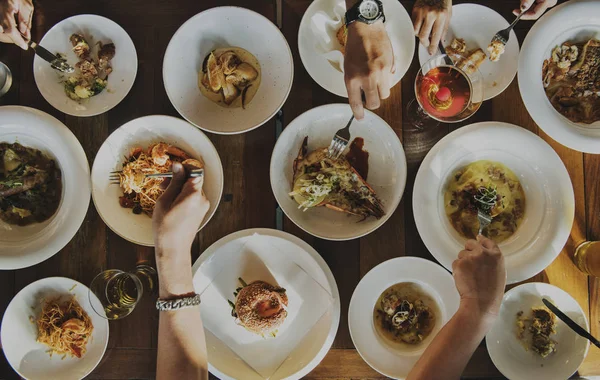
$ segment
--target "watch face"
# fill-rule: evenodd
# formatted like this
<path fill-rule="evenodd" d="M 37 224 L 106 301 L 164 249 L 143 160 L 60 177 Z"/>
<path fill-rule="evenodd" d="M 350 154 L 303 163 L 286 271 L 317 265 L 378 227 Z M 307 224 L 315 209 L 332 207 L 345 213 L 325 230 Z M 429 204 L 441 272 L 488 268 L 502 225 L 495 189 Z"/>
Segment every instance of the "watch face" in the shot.
<path fill-rule="evenodd" d="M 360 14 L 366 19 L 370 20 L 374 19 L 378 16 L 380 12 L 378 4 L 374 1 L 370 0 L 365 0 L 367 1 L 363 1 L 359 8 Z"/>

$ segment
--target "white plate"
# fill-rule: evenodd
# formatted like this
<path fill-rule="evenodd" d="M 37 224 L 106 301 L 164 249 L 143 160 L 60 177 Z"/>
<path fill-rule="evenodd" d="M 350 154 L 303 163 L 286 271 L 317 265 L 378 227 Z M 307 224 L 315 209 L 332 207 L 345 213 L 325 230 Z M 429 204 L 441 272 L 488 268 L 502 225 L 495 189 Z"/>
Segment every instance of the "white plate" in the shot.
<path fill-rule="evenodd" d="M 300 115 L 287 126 L 276 142 L 271 158 L 270 169 L 271 186 L 279 206 L 294 223 L 310 234 L 327 240 L 349 240 L 366 235 L 383 225 L 396 209 L 402 197 L 406 181 L 406 159 L 402 145 L 395 132 L 384 120 L 366 109 L 364 120 L 354 121 L 350 129 L 352 138 L 361 137 L 365 140 L 364 149 L 369 152 L 369 171 L 367 180 L 381 200 L 386 214 L 378 220 L 372 217 L 359 223 L 360 218 L 351 216 L 322 207 L 304 211 L 298 208 L 298 204 L 288 195 L 292 188 L 293 162 L 297 156 L 303 140 L 308 135 L 308 151 L 328 146 L 337 130 L 344 127 L 352 114 L 350 107 L 346 104 L 332 104 L 315 108 Z"/>
<path fill-rule="evenodd" d="M 204 227 L 213 216 L 219 204 L 223 189 L 223 170 L 220 158 L 213 144 L 204 133 L 183 120 L 174 117 L 158 115 L 153 115 L 135 119 L 125 124 L 113 132 L 102 145 L 97 154 L 92 167 L 92 197 L 97 210 L 104 222 L 117 234 L 127 240 L 140 245 L 153 246 L 152 222 L 150 217 L 144 214 L 136 215 L 129 209 L 121 207 L 118 198 L 124 194 L 119 186 L 110 184 L 109 178 L 110 172 L 121 170 L 124 158 L 129 156 L 131 148 L 138 147 L 145 149 L 154 143 L 163 142 L 179 147 L 193 157 L 201 157 L 205 164 L 205 170 L 204 191 L 210 203 L 210 208 L 200 228 Z"/>
<path fill-rule="evenodd" d="M 580 366 L 587 354 L 589 347 L 589 341 L 578 335 L 559 319 L 556 319 L 556 334 L 550 337 L 557 342 L 557 351 L 544 359 L 531 350 L 527 351 L 516 336 L 516 314 L 521 310 L 528 316 L 532 307 L 543 307 L 542 297 L 547 298 L 569 317 L 582 327 L 589 331 L 589 325 L 585 314 L 576 300 L 567 293 L 556 286 L 544 283 L 527 283 L 516 287 L 507 292 L 504 296 L 499 316 L 486 337 L 486 344 L 488 352 L 494 364 L 503 375 L 514 380 L 561 380 L 569 378 Z"/>
<path fill-rule="evenodd" d="M 499 31 L 506 28 L 510 25 L 501 15 L 491 8 L 477 4 L 466 3 L 453 6 L 451 22 L 446 37 L 442 42 L 444 46 L 448 46 L 455 37 L 464 39 L 469 50 L 473 50 L 479 47 L 487 54 L 487 48 L 495 34 Z M 489 100 L 503 92 L 513 80 L 517 72 L 519 52 L 519 43 L 514 31 L 511 31 L 505 52 L 497 63 L 486 59 L 479 68 L 483 78 L 484 100 Z M 419 61 L 421 66 L 432 57 L 424 47 L 419 45 Z"/>
<path fill-rule="evenodd" d="M 399 257 L 381 263 L 366 274 L 359 283 L 352 296 L 349 307 L 348 320 L 351 337 L 356 348 L 363 359 L 374 369 L 380 373 L 391 378 L 402 379 L 406 377 L 425 349 L 439 331 L 458 310 L 459 302 L 459 296 L 452 277 L 449 273 L 436 263 L 418 257 Z M 373 318 L 373 310 L 380 295 L 388 288 L 393 285 L 402 282 L 411 282 L 416 283 L 429 295 L 435 300 L 441 313 L 430 336 L 424 340 L 417 350 L 406 352 L 391 349 L 379 336 L 375 329 Z"/>
<path fill-rule="evenodd" d="M 328 352 L 333 342 L 338 328 L 340 316 L 340 302 L 338 290 L 335 280 L 328 266 L 319 254 L 309 245 L 297 237 L 284 232 L 268 229 L 249 229 L 230 234 L 215 243 L 204 252 L 194 264 L 193 268 L 195 289 L 198 293 L 210 286 L 210 279 L 203 274 L 203 268 L 224 265 L 229 252 L 242 249 L 248 237 L 259 234 L 269 239 L 269 243 L 277 248 L 275 254 L 297 264 L 311 277 L 331 295 L 331 301 L 329 309 L 306 335 L 270 379 L 274 380 L 283 379 L 299 379 L 306 375 L 318 365 Z M 205 330 L 207 340 L 209 367 L 211 373 L 222 379 L 234 379 L 257 380 L 263 378 L 235 354 L 231 349 L 208 330 Z"/>
<path fill-rule="evenodd" d="M 518 77 L 519 87 L 524 104 L 534 121 L 553 139 L 569 148 L 579 151 L 596 154 L 600 154 L 600 121 L 592 124 L 576 123 L 572 122 L 555 110 L 545 94 L 542 81 L 542 69 L 543 61 L 550 57 L 552 49 L 566 41 L 571 40 L 582 41 L 594 37 L 600 40 L 600 3 L 596 0 L 572 0 L 556 7 L 544 15 L 532 28 L 525 39 L 519 61 L 519 72 Z"/>
<path fill-rule="evenodd" d="M 62 200 L 55 215 L 45 222 L 22 227 L 16 226 L 7 226 L 4 222 L 0 228 L 0 269 L 17 269 L 32 266 L 49 258 L 61 250 L 73 237 L 81 226 L 87 212 L 90 199 L 89 165 L 84 151 L 78 140 L 66 126 L 53 117 L 43 112 L 30 108 L 18 106 L 2 106 L 0 110 L 0 141 L 12 143 L 17 142 L 25 146 L 35 148 L 55 159 L 62 172 L 63 188 Z"/>
<path fill-rule="evenodd" d="M 314 0 L 305 12 L 299 28 L 298 43 L 300 57 L 305 68 L 311 77 L 324 89 L 336 95 L 348 98 L 343 72 L 328 60 L 318 47 L 319 41 L 315 35 L 314 17 L 320 13 L 333 21 L 337 21 L 336 28 L 327 27 L 323 21 L 319 27 L 328 32 L 329 38 L 335 41 L 337 29 L 342 25 L 342 21 L 334 13 L 334 9 L 341 7 L 345 8 L 344 0 Z M 392 86 L 396 85 L 402 78 L 408 69 L 414 55 L 415 38 L 411 19 L 407 11 L 399 1 L 393 0 L 382 0 L 386 17 L 386 29 L 390 38 L 394 52 L 396 71 L 392 79 Z"/>
<path fill-rule="evenodd" d="M 22 377 L 31 380 L 53 379 L 70 380 L 84 379 L 100 362 L 105 352 L 108 343 L 109 331 L 108 321 L 94 312 L 90 303 L 89 290 L 86 286 L 74 280 L 61 277 L 51 277 L 39 280 L 30 284 L 20 291 L 12 300 L 7 308 L 2 321 L 1 332 L 1 338 L 5 356 L 12 367 Z M 47 345 L 37 342 L 37 328 L 35 320 L 41 312 L 41 300 L 74 295 L 79 304 L 87 313 L 91 319 L 93 326 L 93 331 L 86 347 L 86 353 L 80 358 L 74 358 L 67 355 L 63 360 L 60 354 L 49 355 Z M 96 296 L 92 294 L 94 303 L 102 310 L 102 306 Z M 34 322 L 30 322 L 30 317 L 34 317 Z"/>
<path fill-rule="evenodd" d="M 449 270 L 453 262 L 464 247 L 465 239 L 456 232 L 449 222 L 444 211 L 443 194 L 448 178 L 458 169 L 470 163 L 480 160 L 489 160 L 501 162 L 511 169 L 519 179 L 526 195 L 525 216 L 519 228 L 513 236 L 499 245 L 505 257 L 509 284 L 530 278 L 548 266 L 561 251 L 569 236 L 574 218 L 574 193 L 568 172 L 559 157 L 549 145 L 536 135 L 520 127 L 500 122 L 484 122 L 470 125 L 449 134 L 434 146 L 420 166 L 415 182 L 413 197 L 413 206 L 418 231 L 428 249 L 441 264 Z"/>
<path fill-rule="evenodd" d="M 245 132 L 261 126 L 275 115 L 283 105 L 291 90 L 293 79 L 293 58 L 288 44 L 281 32 L 274 24 L 262 15 L 244 8 L 234 7 L 216 7 L 193 16 L 180 27 L 170 41 L 166 51 L 163 63 L 163 77 L 166 91 L 172 104 L 185 119 L 204 130 L 221 134 L 233 134 Z M 215 48 L 241 47 L 253 54 L 260 63 L 262 78 L 258 91 L 245 110 L 241 108 L 226 109 L 214 103 L 201 94 L 197 84 L 199 72 L 206 56 Z"/>
<path fill-rule="evenodd" d="M 111 109 L 121 102 L 129 92 L 136 78 L 138 61 L 135 47 L 131 39 L 125 30 L 112 20 L 96 15 L 85 14 L 73 16 L 58 23 L 47 32 L 39 43 L 51 52 L 63 54 L 71 66 L 75 65 L 78 61 L 68 37 L 75 32 L 83 35 L 92 47 L 99 41 L 105 44 L 111 42 L 115 43 L 116 53 L 112 61 L 113 72 L 109 75 L 107 88 L 102 93 L 87 100 L 77 101 L 71 99 L 66 95 L 62 81 L 63 74 L 51 68 L 50 64 L 36 55 L 33 64 L 35 82 L 42 96 L 56 109 L 70 115 L 83 117 L 96 115 L 104 113 Z"/>

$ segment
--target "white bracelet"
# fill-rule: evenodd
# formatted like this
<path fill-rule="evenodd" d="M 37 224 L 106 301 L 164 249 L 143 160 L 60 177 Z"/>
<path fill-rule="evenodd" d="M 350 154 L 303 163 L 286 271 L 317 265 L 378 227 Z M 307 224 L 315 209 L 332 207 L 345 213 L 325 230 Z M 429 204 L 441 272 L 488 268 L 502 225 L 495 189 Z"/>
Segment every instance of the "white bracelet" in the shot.
<path fill-rule="evenodd" d="M 158 299 L 156 302 L 156 308 L 160 311 L 169 311 L 182 309 L 192 307 L 198 306 L 201 302 L 199 293 L 192 296 L 180 298 L 168 300 L 164 300 Z"/>

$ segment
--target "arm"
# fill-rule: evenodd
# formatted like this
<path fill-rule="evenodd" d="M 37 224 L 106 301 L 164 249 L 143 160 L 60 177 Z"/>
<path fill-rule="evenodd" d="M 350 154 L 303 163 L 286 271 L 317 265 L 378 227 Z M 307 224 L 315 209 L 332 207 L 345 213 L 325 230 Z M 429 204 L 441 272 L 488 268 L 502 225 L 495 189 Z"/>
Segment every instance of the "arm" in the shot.
<path fill-rule="evenodd" d="M 31 37 L 30 33 L 33 13 L 34 8 L 31 0 L 0 0 L 0 42 L 13 43 L 27 51 L 29 41 Z"/>
<path fill-rule="evenodd" d="M 410 373 L 406 380 L 429 379 L 459 379 L 470 358 L 490 328 L 498 314 L 500 307 L 506 282 L 506 272 L 502 254 L 494 242 L 479 235 L 478 241 L 471 240 L 466 243 L 465 250 L 459 253 L 458 258 L 453 264 L 453 276 L 461 299 L 458 311 L 442 329 L 427 348 Z"/>
<path fill-rule="evenodd" d="M 360 120 L 364 117 L 364 112 L 362 94 L 364 92 L 367 109 L 376 109 L 380 106 L 381 100 L 389 97 L 392 75 L 395 71 L 393 49 L 382 19 L 371 25 L 356 21 L 349 25 L 344 63 L 344 77 L 349 99 L 349 103 L 356 118 Z M 347 9 L 351 7 L 359 0 L 346 0 Z"/>
<path fill-rule="evenodd" d="M 171 299 L 194 293 L 191 266 L 191 246 L 197 231 L 209 208 L 209 203 L 202 190 L 202 178 L 186 179 L 183 167 L 176 162 L 173 166 L 174 177 L 164 194 L 158 200 L 153 216 L 153 225 L 155 240 L 155 250 L 159 281 L 159 299 Z M 179 378 L 184 379 L 208 379 L 207 351 L 199 307 L 160 312 L 157 363 L 157 379 Z"/>
<path fill-rule="evenodd" d="M 417 0 L 413 8 L 412 17 L 415 35 L 418 37 L 422 45 L 428 49 L 429 54 L 434 54 L 438 47 L 439 42 L 443 39 L 448 29 L 452 12 L 452 0 Z"/>
<path fill-rule="evenodd" d="M 557 0 L 521 0 L 521 5 L 520 9 L 516 9 L 512 12 L 516 15 L 520 14 L 521 11 L 526 11 L 521 20 L 535 20 L 542 16 L 545 11 L 550 8 L 557 4 Z"/>

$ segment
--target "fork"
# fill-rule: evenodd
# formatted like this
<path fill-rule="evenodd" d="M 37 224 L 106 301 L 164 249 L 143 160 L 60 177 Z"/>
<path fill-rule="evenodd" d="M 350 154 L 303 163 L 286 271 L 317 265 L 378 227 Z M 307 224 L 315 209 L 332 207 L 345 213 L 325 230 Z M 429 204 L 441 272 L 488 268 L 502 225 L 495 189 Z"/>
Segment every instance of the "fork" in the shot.
<path fill-rule="evenodd" d="M 334 136 L 328 149 L 328 157 L 334 160 L 337 160 L 345 149 L 346 149 L 349 143 L 350 137 L 350 133 L 349 129 L 354 119 L 354 115 L 353 114 L 345 128 L 338 130 Z"/>
<path fill-rule="evenodd" d="M 115 184 L 120 185 L 120 174 L 122 174 L 122 171 L 112 171 L 109 177 L 110 184 Z M 173 172 L 167 172 L 165 173 L 146 174 L 144 178 L 173 178 Z M 187 176 L 187 178 L 195 178 L 204 176 L 204 169 L 195 169 L 190 172 Z"/>
<path fill-rule="evenodd" d="M 479 188 L 478 193 L 474 197 L 477 207 L 477 216 L 479 224 L 479 230 L 478 235 L 481 235 L 484 229 L 491 223 L 492 219 L 491 212 L 492 208 L 496 205 L 497 199 L 497 188 L 489 186 L 491 187 L 483 187 Z"/>
<path fill-rule="evenodd" d="M 493 38 L 491 42 L 493 43 L 496 42 L 500 42 L 504 47 L 507 43 L 510 37 L 510 32 L 521 18 L 528 10 L 529 9 L 526 9 L 521 11 L 521 12 L 511 24 L 507 28 L 496 33 Z"/>
<path fill-rule="evenodd" d="M 484 229 L 491 223 L 492 219 L 491 215 L 487 213 L 481 209 L 478 209 L 478 214 L 477 214 L 479 225 L 479 230 L 478 235 L 481 235 Z"/>

